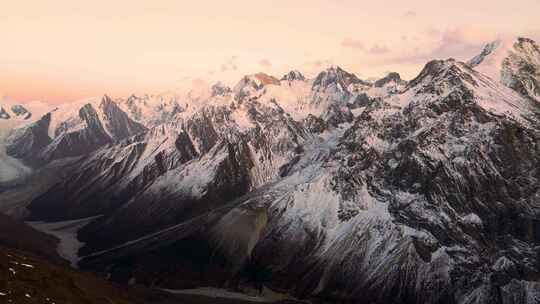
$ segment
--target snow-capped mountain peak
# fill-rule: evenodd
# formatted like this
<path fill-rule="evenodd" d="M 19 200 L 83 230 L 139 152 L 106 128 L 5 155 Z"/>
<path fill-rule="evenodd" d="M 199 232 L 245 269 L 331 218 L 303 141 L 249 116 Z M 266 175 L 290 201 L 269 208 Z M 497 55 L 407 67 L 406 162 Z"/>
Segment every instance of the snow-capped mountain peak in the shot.
<path fill-rule="evenodd" d="M 332 85 L 339 87 L 343 90 L 347 90 L 351 84 L 356 84 L 364 82 L 358 78 L 355 74 L 347 72 L 338 66 L 332 66 L 318 74 L 313 83 L 313 89 L 325 89 Z"/>
<path fill-rule="evenodd" d="M 476 70 L 507 86 L 517 91 L 524 96 L 540 102 L 540 47 L 533 39 L 519 37 L 514 39 L 505 39 L 492 42 L 486 45 L 480 54 L 471 59 L 468 63 Z"/>
<path fill-rule="evenodd" d="M 374 86 L 379 88 L 384 86 L 390 83 L 401 84 L 399 83 L 404 83 L 404 82 L 401 78 L 400 74 L 396 72 L 390 72 L 384 77 L 374 82 Z"/>
<path fill-rule="evenodd" d="M 305 81 L 305 79 L 304 75 L 300 72 L 296 70 L 291 70 L 290 72 L 284 75 L 281 79 L 281 81 L 290 81 L 288 82 L 295 81 Z"/>
<path fill-rule="evenodd" d="M 407 85 L 407 81 L 401 79 L 400 73 L 393 72 L 389 72 L 385 77 L 378 79 L 373 82 L 373 86 L 367 90 L 367 94 L 372 97 L 387 97 L 391 95 L 396 94 L 402 91 Z"/>
<path fill-rule="evenodd" d="M 525 117 L 532 117 L 534 112 L 533 105 L 513 90 L 508 88 L 489 77 L 475 70 L 468 64 L 452 59 L 446 60 L 434 60 L 428 63 L 417 77 L 409 82 L 406 89 L 409 93 L 401 95 L 415 94 L 415 100 L 430 103 L 441 98 L 445 100 L 459 100 L 458 106 L 462 101 L 472 101 L 479 106 L 488 111 L 495 114 L 508 116 L 521 121 Z"/>
<path fill-rule="evenodd" d="M 136 121 L 142 123 L 147 126 L 151 127 L 171 119 L 178 113 L 184 112 L 185 108 L 180 103 L 182 98 L 175 94 L 144 95 L 140 97 L 132 93 L 126 100 L 122 99 L 116 100 L 120 108 Z"/>
<path fill-rule="evenodd" d="M 274 77 L 264 73 L 255 73 L 257 74 L 248 75 L 244 76 L 236 85 L 233 89 L 235 95 L 235 99 L 240 100 L 248 96 L 252 96 L 257 92 L 262 90 L 265 86 L 270 85 L 281 85 L 278 79 Z"/>

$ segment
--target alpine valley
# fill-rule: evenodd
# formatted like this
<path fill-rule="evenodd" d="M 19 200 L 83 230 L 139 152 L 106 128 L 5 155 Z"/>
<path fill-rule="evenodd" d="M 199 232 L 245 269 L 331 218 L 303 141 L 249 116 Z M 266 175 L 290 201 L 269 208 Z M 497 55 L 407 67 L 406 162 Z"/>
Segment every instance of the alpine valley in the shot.
<path fill-rule="evenodd" d="M 186 94 L 133 95 L 126 98 L 100 97 L 44 110 L 42 104 L 17 105 L 7 101 L 0 103 L 0 122 L 11 127 L 2 138 L 1 150 L 0 211 L 41 231 L 59 237 L 58 254 L 77 268 L 98 273 L 112 282 L 172 290 L 191 289 L 206 286 L 236 290 L 264 286 L 268 289 L 295 299 L 319 302 L 362 303 L 529 304 L 540 303 L 540 46 L 531 39 L 490 42 L 481 53 L 465 63 L 453 59 L 429 61 L 417 77 L 407 82 L 396 72 L 376 81 L 365 81 L 339 67 L 330 67 L 311 79 L 294 70 L 280 78 L 261 73 L 245 76 L 232 88 L 219 83 L 210 87 L 194 88 Z"/>

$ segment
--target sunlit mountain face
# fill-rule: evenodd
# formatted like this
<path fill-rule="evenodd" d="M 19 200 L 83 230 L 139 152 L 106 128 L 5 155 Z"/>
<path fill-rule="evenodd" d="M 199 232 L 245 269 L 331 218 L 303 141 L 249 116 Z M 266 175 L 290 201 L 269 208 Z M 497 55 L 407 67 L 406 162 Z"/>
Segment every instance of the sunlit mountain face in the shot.
<path fill-rule="evenodd" d="M 10 26 L 7 47 L 0 48 L 0 90 L 6 94 L 0 100 L 0 303 L 277 303 L 540 304 L 540 49 L 532 20 L 539 3 L 520 0 L 511 9 L 495 3 L 411 3 L 389 6 L 345 1 L 284 4 L 222 3 L 136 3 L 35 5 L 27 10 L 10 3 L 13 13 L 0 23 Z M 20 34 L 35 38 L 32 50 Z"/>

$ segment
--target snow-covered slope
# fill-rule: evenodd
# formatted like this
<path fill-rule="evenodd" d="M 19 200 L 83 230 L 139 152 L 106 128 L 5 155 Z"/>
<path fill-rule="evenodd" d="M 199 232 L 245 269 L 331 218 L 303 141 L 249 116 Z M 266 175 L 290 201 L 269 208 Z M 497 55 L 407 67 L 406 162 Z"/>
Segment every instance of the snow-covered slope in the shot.
<path fill-rule="evenodd" d="M 6 153 L 6 140 L 12 130 L 39 119 L 42 115 L 51 109 L 52 107 L 42 102 L 36 101 L 23 104 L 9 98 L 4 97 L 0 99 L 0 189 L 6 185 L 10 185 L 14 182 L 20 181 L 31 172 L 31 169 L 22 163 L 20 159 L 14 158 Z"/>
<path fill-rule="evenodd" d="M 9 121 L 4 122 L 0 122 L 0 188 L 6 183 L 17 180 L 26 175 L 30 172 L 30 168 L 24 165 L 21 161 L 6 154 L 5 145 L 5 139 L 8 135 L 12 128 L 16 127 L 16 123 Z"/>
<path fill-rule="evenodd" d="M 540 102 L 540 48 L 536 42 L 530 39 L 521 37 L 516 39 L 510 39 L 498 40 L 487 44 L 482 52 L 469 61 L 470 65 L 480 72 L 487 75 L 493 79 L 502 83 L 506 86 L 515 90 L 524 96 Z"/>
<path fill-rule="evenodd" d="M 159 95 L 145 95 L 141 97 L 134 95 L 132 95 L 125 99 L 116 100 L 122 110 L 129 114 L 131 118 L 138 122 L 139 122 L 148 127 L 151 127 L 169 121 L 177 114 L 185 110 L 180 104 L 180 97 L 174 94 L 163 94 Z"/>

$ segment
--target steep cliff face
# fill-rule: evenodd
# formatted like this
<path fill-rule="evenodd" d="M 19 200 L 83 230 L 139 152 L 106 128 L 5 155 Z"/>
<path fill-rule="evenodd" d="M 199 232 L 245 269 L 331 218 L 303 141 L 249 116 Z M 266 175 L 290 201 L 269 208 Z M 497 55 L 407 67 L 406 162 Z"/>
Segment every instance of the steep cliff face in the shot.
<path fill-rule="evenodd" d="M 134 121 L 114 102 L 107 96 L 105 96 L 99 106 L 100 112 L 102 113 L 104 129 L 108 131 L 109 135 L 113 140 L 117 140 L 129 137 L 135 134 L 141 133 L 146 131 L 146 127 L 143 125 Z"/>
<path fill-rule="evenodd" d="M 39 154 L 53 141 L 48 135 L 48 131 L 51 119 L 51 115 L 49 112 L 37 121 L 21 128 L 13 130 L 6 140 L 6 153 L 16 158 L 22 159 L 32 164 L 35 164 L 40 162 Z"/>
<path fill-rule="evenodd" d="M 46 146 L 44 150 L 40 154 L 44 161 L 47 162 L 57 159 L 73 156 L 77 156 L 85 154 L 98 148 L 112 141 L 112 140 L 105 130 L 96 110 L 89 104 L 85 104 L 79 111 L 79 117 L 81 120 L 81 129 L 69 130 L 60 134 L 54 138 L 50 145 Z"/>

